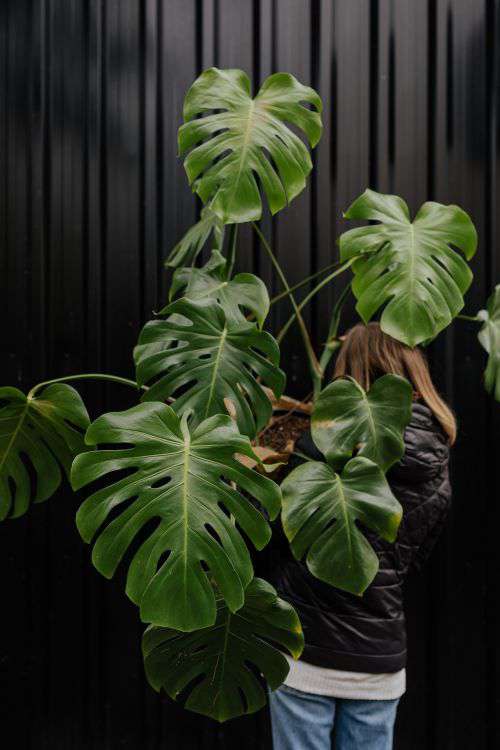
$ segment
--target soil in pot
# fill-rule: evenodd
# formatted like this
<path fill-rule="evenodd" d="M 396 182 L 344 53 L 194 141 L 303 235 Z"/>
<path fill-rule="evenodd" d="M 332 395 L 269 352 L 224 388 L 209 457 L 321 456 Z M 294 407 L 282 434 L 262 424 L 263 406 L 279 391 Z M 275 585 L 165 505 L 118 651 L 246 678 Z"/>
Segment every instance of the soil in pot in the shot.
<path fill-rule="evenodd" d="M 259 436 L 257 441 L 258 445 L 268 447 L 274 449 L 277 453 L 286 452 L 292 452 L 295 441 L 299 438 L 301 434 L 309 429 L 310 423 L 309 418 L 302 415 L 291 413 L 283 415 L 277 415 L 273 417 L 270 424 Z"/>

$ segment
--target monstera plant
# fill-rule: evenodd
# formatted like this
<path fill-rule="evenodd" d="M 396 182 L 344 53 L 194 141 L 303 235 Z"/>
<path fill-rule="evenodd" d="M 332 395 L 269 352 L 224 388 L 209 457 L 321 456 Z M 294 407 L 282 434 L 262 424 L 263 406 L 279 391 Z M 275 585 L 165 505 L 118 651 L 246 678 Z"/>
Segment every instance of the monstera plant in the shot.
<path fill-rule="evenodd" d="M 395 540 L 402 513 L 401 506 L 391 491 L 384 474 L 404 453 L 403 431 L 411 418 L 412 388 L 406 380 L 396 375 L 386 375 L 377 379 L 367 394 L 353 379 L 337 380 L 326 387 L 316 401 L 311 422 L 313 441 L 326 458 L 324 462 L 308 461 L 291 472 L 283 483 L 283 527 L 296 559 L 305 558 L 308 570 L 319 579 L 355 594 L 362 594 L 378 571 L 378 557 L 355 522 L 359 522 L 391 543 Z"/>
<path fill-rule="evenodd" d="M 200 218 L 177 243 L 164 263 L 172 272 L 170 293 L 155 319 L 145 324 L 134 352 L 136 380 L 101 373 L 75 374 L 38 384 L 26 395 L 15 387 L 0 388 L 0 517 L 17 517 L 54 494 L 67 474 L 75 490 L 86 489 L 75 523 L 84 541 L 93 545 L 92 563 L 108 578 L 121 566 L 127 566 L 126 592 L 147 627 L 143 640 L 144 665 L 151 686 L 185 702 L 186 707 L 221 721 L 259 709 L 265 701 L 262 678 L 274 689 L 285 679 L 288 668 L 283 649 L 298 658 L 304 641 L 296 613 L 264 580 L 255 578 L 248 544 L 260 550 L 271 540 L 270 522 L 280 514 L 293 554 L 324 582 L 361 595 L 378 571 L 378 559 L 368 539 L 374 534 L 390 542 L 396 538 L 402 510 L 384 475 L 404 454 L 403 434 L 411 413 L 411 386 L 402 378 L 391 374 L 378 379 L 367 393 L 351 378 L 324 385 L 325 369 L 338 348 L 341 312 L 352 289 L 360 318 L 367 323 L 378 314 L 383 331 L 410 346 L 428 342 L 459 316 L 477 322 L 479 341 L 489 355 L 484 379 L 487 390 L 500 400 L 500 285 L 477 316 L 460 316 L 472 277 L 468 262 L 476 252 L 477 238 L 473 222 L 460 207 L 427 202 L 412 219 L 403 199 L 368 190 L 347 209 L 345 218 L 370 222 L 340 236 L 340 259 L 291 288 L 259 222 L 265 204 L 273 215 L 287 207 L 304 188 L 312 166 L 310 151 L 321 139 L 321 98 L 286 72 L 271 75 L 253 97 L 249 79 L 243 71 L 210 69 L 200 75 L 186 94 L 178 146 L 191 187 L 201 200 Z M 313 394 L 312 436 L 323 458 L 296 467 L 279 487 L 262 466 L 256 444 L 285 388 L 285 374 L 280 368 L 280 344 L 296 322 L 310 368 Z M 84 378 L 108 380 L 135 388 L 137 403 L 131 409 L 99 415 L 91 424 L 80 395 L 66 382 Z M 250 273 L 235 273 L 238 261 L 238 225 L 249 221 L 283 288 L 272 301 L 263 281 Z M 311 299 L 341 274 L 351 274 L 333 307 L 327 340 L 320 352 L 315 349 L 301 312 Z M 264 329 L 271 304 L 290 304 L 290 317 L 275 335 Z M 295 294 L 308 284 L 309 292 L 298 302 Z"/>
<path fill-rule="evenodd" d="M 187 688 L 189 694 L 185 704 L 187 708 L 223 721 L 236 716 L 258 710 L 265 704 L 265 693 L 257 676 L 261 672 L 272 690 L 280 686 L 288 673 L 288 663 L 277 646 L 288 651 L 294 658 L 300 656 L 304 641 L 299 620 L 295 611 L 290 605 L 278 598 L 274 589 L 262 579 L 254 578 L 246 588 L 244 604 L 235 612 L 231 612 L 220 596 L 217 600 L 217 615 L 211 626 L 192 632 L 150 626 L 143 636 L 143 651 L 146 673 L 151 684 L 157 690 L 163 689 L 174 699 Z"/>
<path fill-rule="evenodd" d="M 344 216 L 349 219 L 377 220 L 377 225 L 353 229 L 343 234 L 340 240 L 340 253 L 343 260 L 357 258 L 353 266 L 354 276 L 352 290 L 357 300 L 356 308 L 362 318 L 367 323 L 382 306 L 380 324 L 386 333 L 410 346 L 431 340 L 452 321 L 464 306 L 463 296 L 471 284 L 473 274 L 466 262 L 454 248 L 458 248 L 469 261 L 475 253 L 477 244 L 477 233 L 468 215 L 457 206 L 445 206 L 432 202 L 423 204 L 412 223 L 406 202 L 396 196 L 384 195 L 368 190 L 351 205 Z"/>

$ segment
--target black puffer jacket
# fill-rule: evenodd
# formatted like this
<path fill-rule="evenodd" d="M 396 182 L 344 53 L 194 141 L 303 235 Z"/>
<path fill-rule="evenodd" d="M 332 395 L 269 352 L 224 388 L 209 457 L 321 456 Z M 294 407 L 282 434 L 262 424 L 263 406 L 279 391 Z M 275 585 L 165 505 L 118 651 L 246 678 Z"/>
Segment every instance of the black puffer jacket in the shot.
<path fill-rule="evenodd" d="M 403 507 L 403 516 L 396 543 L 391 545 L 365 530 L 380 559 L 380 568 L 376 577 L 362 597 L 343 592 L 313 577 L 303 563 L 295 561 L 285 544 L 280 543 L 279 564 L 274 566 L 273 582 L 282 597 L 295 607 L 303 624 L 306 646 L 301 659 L 315 665 L 351 671 L 374 673 L 395 672 L 406 665 L 406 636 L 403 603 L 403 583 L 408 571 L 419 569 L 429 554 L 441 530 L 450 505 L 451 494 L 448 471 L 449 448 L 443 432 L 425 405 L 415 403 L 411 421 L 405 433 L 405 454 L 402 460 L 389 471 L 387 477 L 393 491 Z M 296 444 L 298 450 L 316 460 L 321 459 L 309 433 L 305 433 Z"/>

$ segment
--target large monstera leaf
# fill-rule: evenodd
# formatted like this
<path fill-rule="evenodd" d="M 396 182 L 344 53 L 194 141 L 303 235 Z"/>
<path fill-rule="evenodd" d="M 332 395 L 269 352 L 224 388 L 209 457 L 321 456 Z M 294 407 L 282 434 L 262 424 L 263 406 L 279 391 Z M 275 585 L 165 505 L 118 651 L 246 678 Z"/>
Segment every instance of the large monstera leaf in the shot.
<path fill-rule="evenodd" d="M 134 353 L 138 383 L 151 386 L 142 399 L 147 400 L 164 400 L 175 395 L 176 399 L 173 407 L 180 415 L 191 410 L 195 424 L 214 414 L 226 412 L 228 400 L 234 407 L 236 421 L 241 432 L 251 438 L 268 423 L 272 409 L 270 401 L 256 378 L 269 387 L 278 398 L 284 389 L 285 375 L 279 368 L 279 349 L 277 343 L 269 333 L 262 331 L 253 323 L 228 319 L 221 305 L 211 299 L 196 301 L 181 298 L 168 305 L 160 314 L 167 316 L 167 320 L 150 321 L 144 328 Z"/>
<path fill-rule="evenodd" d="M 188 696 L 185 702 L 186 708 L 222 722 L 240 715 L 253 713 L 264 706 L 266 701 L 265 692 L 257 675 L 261 673 L 271 688 L 276 689 L 284 680 L 289 670 L 288 664 L 281 651 L 287 650 L 295 658 L 299 657 L 303 647 L 303 637 L 299 620 L 295 611 L 288 603 L 278 598 L 276 592 L 267 582 L 256 578 L 247 586 L 244 606 L 234 614 L 228 609 L 221 596 L 217 596 L 217 618 L 213 626 L 188 634 L 169 629 L 150 626 L 143 635 L 143 654 L 147 678 L 155 690 L 163 689 L 173 699 L 183 694 Z"/>
<path fill-rule="evenodd" d="M 402 457 L 404 450 L 403 432 L 411 418 L 412 390 L 410 383 L 402 377 L 389 374 L 377 379 L 367 393 L 354 379 L 348 378 L 336 380 L 324 389 L 316 401 L 311 421 L 312 433 L 315 443 L 333 467 L 341 467 L 351 457 L 354 452 L 373 461 L 385 472 Z"/>
<path fill-rule="evenodd" d="M 27 511 L 31 502 L 40 502 L 49 499 L 61 484 L 63 472 L 68 475 L 74 455 L 85 449 L 83 433 L 89 422 L 88 413 L 77 391 L 67 384 L 51 384 L 33 395 L 26 395 L 14 387 L 0 387 L 0 519 L 20 516 Z"/>
<path fill-rule="evenodd" d="M 131 600 L 139 605 L 143 621 L 187 631 L 214 625 L 216 605 L 211 580 L 215 581 L 229 609 L 234 612 L 244 604 L 244 590 L 254 576 L 249 553 L 238 528 L 242 529 L 258 550 L 268 542 L 271 532 L 262 514 L 235 487 L 240 488 L 265 507 L 270 517 L 275 517 L 280 508 L 280 489 L 272 481 L 245 467 L 234 457 L 235 453 L 254 458 L 249 440 L 239 434 L 234 422 L 225 414 L 212 417 L 193 429 L 168 406 L 160 403 L 145 403 L 123 412 L 104 414 L 89 426 L 85 442 L 96 449 L 76 457 L 71 476 L 74 490 L 100 479 L 106 481 L 106 486 L 97 490 L 82 504 L 77 516 L 78 530 L 87 543 L 97 536 L 91 557 L 95 566 L 105 577 L 111 577 L 136 537 L 140 536 L 140 545 L 129 564 L 126 591 Z M 118 470 L 126 475 L 117 477 Z"/>
<path fill-rule="evenodd" d="M 360 595 L 372 581 L 378 571 L 379 561 L 375 552 L 357 524 L 358 521 L 391 543 L 395 540 L 403 509 L 393 495 L 382 471 L 376 464 L 364 457 L 355 457 L 347 463 L 341 473 L 337 473 L 329 464 L 316 461 L 309 461 L 294 469 L 282 483 L 283 501 L 282 523 L 294 556 L 298 559 L 305 557 L 308 569 L 315 577 L 345 591 Z"/>
<path fill-rule="evenodd" d="M 500 401 L 500 284 L 495 287 L 494 291 L 488 299 L 486 309 L 479 312 L 477 317 L 483 324 L 478 334 L 478 338 L 481 344 L 488 354 L 488 360 L 484 376 L 486 390 L 493 395 L 497 401 Z"/>
<path fill-rule="evenodd" d="M 188 230 L 182 238 L 175 246 L 170 253 L 165 263 L 166 268 L 177 268 L 194 263 L 196 259 L 211 237 L 213 239 L 215 246 L 219 247 L 221 243 L 223 226 L 219 217 L 208 207 L 204 207 L 201 212 L 200 219 L 192 226 Z"/>
<path fill-rule="evenodd" d="M 304 189 L 312 164 L 308 150 L 300 138 L 288 126 L 288 122 L 302 131 L 313 148 L 319 141 L 322 129 L 320 113 L 322 108 L 321 99 L 314 90 L 301 84 L 289 73 L 277 73 L 266 79 L 255 98 L 251 98 L 251 85 L 248 76 L 242 70 L 222 70 L 211 68 L 202 73 L 193 84 L 186 95 L 183 112 L 185 124 L 180 127 L 178 138 L 180 155 L 187 154 L 184 164 L 191 186 L 225 224 L 257 220 L 261 217 L 262 204 L 257 177 L 273 214 L 283 208 Z M 304 105 L 312 105 L 313 110 Z"/>
<path fill-rule="evenodd" d="M 341 259 L 344 261 L 361 254 L 352 267 L 355 275 L 351 289 L 357 299 L 357 309 L 363 320 L 367 323 L 382 306 L 381 326 L 386 333 L 412 347 L 433 338 L 450 323 L 463 307 L 463 295 L 470 286 L 472 274 L 466 262 L 454 248 L 458 248 L 468 261 L 475 254 L 477 243 L 477 233 L 469 216 L 457 206 L 427 202 L 423 204 L 412 223 L 406 202 L 397 196 L 381 194 L 368 190 L 353 203 L 345 214 L 345 218 L 377 221 L 377 224 L 347 231 L 340 238 Z"/>
<path fill-rule="evenodd" d="M 253 314 L 261 328 L 268 314 L 270 303 L 267 287 L 259 277 L 249 273 L 238 273 L 231 279 L 225 279 L 226 259 L 216 249 L 207 263 L 202 268 L 190 267 L 180 268 L 174 273 L 170 290 L 170 298 L 173 299 L 181 294 L 191 300 L 214 299 L 222 306 L 228 320 L 238 323 L 245 322 L 244 310 Z"/>

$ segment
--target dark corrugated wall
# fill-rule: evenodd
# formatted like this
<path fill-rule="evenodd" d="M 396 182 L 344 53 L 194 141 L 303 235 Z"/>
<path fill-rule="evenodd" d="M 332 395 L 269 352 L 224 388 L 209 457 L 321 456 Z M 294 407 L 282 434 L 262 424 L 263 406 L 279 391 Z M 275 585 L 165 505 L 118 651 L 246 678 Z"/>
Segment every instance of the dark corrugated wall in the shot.
<path fill-rule="evenodd" d="M 1 178 L 2 383 L 26 387 L 45 378 L 81 371 L 107 371 L 132 376 L 131 351 L 142 323 L 164 302 L 167 283 L 161 260 L 195 217 L 195 205 L 175 150 L 184 92 L 198 72 L 210 65 L 243 68 L 259 81 L 275 70 L 288 70 L 320 91 L 325 105 L 325 134 L 314 158 L 316 168 L 309 187 L 274 224 L 274 243 L 291 282 L 333 260 L 342 211 L 367 185 L 406 196 L 413 210 L 426 198 L 462 204 L 476 222 L 481 240 L 466 308 L 475 313 L 500 275 L 500 251 L 497 236 L 498 85 L 500 3 L 495 0 L 253 0 L 5 0 L 0 4 Z M 3 747 L 66 750 L 85 748 L 170 748 L 174 750 L 271 747 L 266 712 L 222 727 L 161 700 L 145 685 L 139 651 L 140 628 L 134 607 L 125 599 L 120 580 L 105 582 L 91 566 L 89 552 L 79 540 L 73 521 L 78 501 L 68 490 L 22 519 L 1 526 L 2 636 L 0 643 Z M 498 747 L 499 607 L 498 462 L 499 407 L 484 395 L 480 383 L 483 360 L 470 323 L 459 322 L 431 348 L 436 378 L 458 414 L 461 431 L 454 462 L 455 510 L 426 575 L 409 583 L 408 608 L 410 639 L 409 690 L 401 706 L 396 747 L 400 750 L 466 750 Z M 283 349 L 291 393 L 302 394 L 308 387 L 302 347 L 296 335 Z M 93 412 L 131 405 L 131 393 L 99 386 L 81 387 Z M 269 266 L 247 231 L 243 232 L 239 266 L 256 271 L 274 285 Z M 325 338 L 329 297 L 327 293 L 307 312 L 318 342 Z M 274 316 L 274 326 L 289 313 L 285 305 Z"/>

